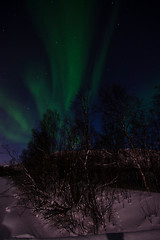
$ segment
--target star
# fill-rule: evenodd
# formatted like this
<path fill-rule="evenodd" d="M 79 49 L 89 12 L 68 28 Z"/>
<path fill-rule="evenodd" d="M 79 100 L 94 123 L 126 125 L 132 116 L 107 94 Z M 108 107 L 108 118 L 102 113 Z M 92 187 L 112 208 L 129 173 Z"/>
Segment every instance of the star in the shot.
<path fill-rule="evenodd" d="M 24 106 L 25 110 L 28 111 L 30 110 L 30 107 L 28 106 Z"/>
<path fill-rule="evenodd" d="M 6 32 L 6 26 L 4 25 L 2 25 L 2 31 L 3 33 Z"/>

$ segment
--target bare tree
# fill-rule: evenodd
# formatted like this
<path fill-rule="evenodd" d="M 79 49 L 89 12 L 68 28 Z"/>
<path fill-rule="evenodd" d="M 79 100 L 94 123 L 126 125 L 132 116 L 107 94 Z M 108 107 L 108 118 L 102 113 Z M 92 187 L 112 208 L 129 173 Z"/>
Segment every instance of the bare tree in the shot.
<path fill-rule="evenodd" d="M 147 183 L 146 178 L 142 169 L 141 165 L 139 161 L 139 157 L 136 150 L 136 144 L 139 140 L 141 144 L 140 137 L 144 136 L 139 134 L 137 138 L 136 136 L 136 129 L 138 129 L 139 133 L 140 134 L 140 130 L 145 128 L 143 124 L 142 126 L 142 119 L 144 120 L 144 118 L 142 118 L 141 120 L 139 114 L 138 116 L 139 111 L 135 108 L 135 104 L 137 100 L 135 97 L 128 95 L 124 88 L 120 85 L 113 85 L 111 89 L 108 92 L 104 93 L 101 100 L 103 101 L 103 109 L 102 109 L 104 116 L 105 119 L 114 119 L 115 126 L 115 130 L 119 129 L 119 133 L 118 135 L 114 132 L 110 132 L 116 136 L 117 143 L 119 138 L 122 136 L 122 143 L 121 148 L 126 149 L 124 148 L 129 147 L 133 153 L 135 162 L 140 174 L 144 184 L 146 190 L 149 191 L 149 187 Z M 120 147 L 118 144 L 117 149 Z"/>

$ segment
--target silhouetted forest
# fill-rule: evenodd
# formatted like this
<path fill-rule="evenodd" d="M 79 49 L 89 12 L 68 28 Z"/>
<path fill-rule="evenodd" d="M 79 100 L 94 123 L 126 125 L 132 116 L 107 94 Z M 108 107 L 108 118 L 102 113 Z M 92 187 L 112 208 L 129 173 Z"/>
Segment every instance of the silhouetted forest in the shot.
<path fill-rule="evenodd" d="M 61 223 L 66 228 L 71 228 L 74 232 L 78 223 L 72 214 L 75 207 L 84 218 L 88 215 L 92 218 L 94 233 L 97 232 L 104 219 L 104 212 L 108 214 L 110 208 L 106 208 L 106 212 L 102 210 L 102 202 L 100 203 L 97 197 L 104 194 L 111 204 L 114 193 L 113 189 L 117 188 L 126 189 L 139 189 L 149 191 L 160 191 L 160 183 L 159 183 L 160 171 L 160 88 L 157 86 L 157 92 L 153 97 L 151 104 L 147 106 L 138 97 L 129 95 L 123 86 L 119 85 L 113 85 L 100 90 L 99 98 L 95 103 L 87 92 L 86 94 L 79 93 L 72 105 L 70 114 L 60 115 L 57 111 L 47 110 L 40 122 L 39 127 L 32 130 L 32 137 L 26 149 L 24 149 L 20 157 L 20 163 L 17 168 L 17 175 L 12 176 L 14 180 L 24 194 L 25 203 L 30 202 L 35 206 L 35 210 L 43 213 L 43 216 L 48 219 L 56 218 L 57 224 Z M 83 222 L 81 228 L 83 233 Z"/>

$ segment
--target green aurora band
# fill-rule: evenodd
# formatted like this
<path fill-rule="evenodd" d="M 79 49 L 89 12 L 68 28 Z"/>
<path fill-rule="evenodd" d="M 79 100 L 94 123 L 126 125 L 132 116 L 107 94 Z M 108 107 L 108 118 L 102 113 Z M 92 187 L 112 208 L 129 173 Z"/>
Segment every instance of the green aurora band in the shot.
<path fill-rule="evenodd" d="M 28 9 L 35 27 L 44 45 L 50 66 L 39 64 L 38 67 L 31 63 L 24 76 L 26 86 L 35 103 L 39 117 L 42 118 L 42 116 L 47 109 L 55 109 L 62 113 L 69 110 L 71 103 L 81 88 L 85 85 L 87 81 L 85 77 L 89 63 L 92 60 L 90 56 L 94 50 L 93 47 L 94 38 L 96 34 L 95 30 L 96 22 L 98 21 L 96 13 L 98 1 L 96 0 L 55 0 L 51 1 L 45 0 L 30 0 L 27 6 Z M 34 113 L 28 112 L 22 107 L 22 103 L 17 101 L 5 91 L 1 88 L 0 93 L 1 102 L 0 107 L 6 113 L 5 121 L 2 117 L 0 121 L 0 128 L 1 134 L 5 136 L 6 139 L 13 142 L 21 142 L 25 143 L 29 141 L 31 130 L 35 126 L 34 117 Z M 90 89 L 90 93 L 93 97 L 96 94 L 98 86 L 100 82 L 104 67 L 105 61 L 114 30 L 119 8 L 119 2 L 117 1 L 114 6 L 111 18 L 109 23 L 107 23 L 103 35 L 99 42 L 98 52 L 93 60 L 91 71 L 89 75 Z M 50 72 L 47 76 L 46 72 Z"/>
<path fill-rule="evenodd" d="M 33 123 L 30 116 L 27 115 L 26 112 L 22 107 L 20 103 L 16 101 L 7 94 L 4 89 L 2 90 L 1 88 L 0 95 L 0 100 L 1 98 L 0 106 L 6 114 L 5 115 L 5 119 L 1 118 L 3 117 L 1 115 L 0 130 L 1 134 L 5 136 L 5 138 L 14 142 L 19 142 L 26 143 L 28 140 L 30 135 L 31 127 L 32 125 L 33 127 Z"/>
<path fill-rule="evenodd" d="M 58 0 L 52 1 L 40 0 L 30 1 L 29 8 L 33 17 L 33 21 L 40 36 L 43 42 L 50 62 L 51 80 L 50 87 L 42 73 L 39 78 L 35 78 L 36 74 L 33 74 L 34 70 L 27 74 L 26 83 L 35 101 L 41 117 L 45 111 L 47 106 L 51 109 L 57 109 L 59 112 L 68 111 L 71 103 L 80 89 L 86 83 L 85 75 L 89 60 L 93 40 L 95 32 L 94 32 L 97 19 L 95 17 L 97 1 L 93 0 L 83 1 L 85 0 Z M 101 45 L 99 54 L 95 60 L 90 79 L 91 85 L 90 83 L 91 94 L 94 95 L 97 91 L 98 83 L 100 82 L 107 53 L 113 32 L 119 7 L 117 3 L 112 15 L 109 26 L 105 30 L 103 41 L 99 43 Z"/>

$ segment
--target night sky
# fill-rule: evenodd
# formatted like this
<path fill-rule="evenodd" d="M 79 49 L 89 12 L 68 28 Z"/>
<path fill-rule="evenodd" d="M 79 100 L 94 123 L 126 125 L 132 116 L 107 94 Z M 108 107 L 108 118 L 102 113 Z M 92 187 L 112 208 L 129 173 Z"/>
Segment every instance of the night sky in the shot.
<path fill-rule="evenodd" d="M 97 97 L 99 87 L 111 83 L 121 83 L 126 87 L 129 92 L 136 94 L 147 101 L 153 93 L 155 85 L 160 84 L 160 22 L 159 5 L 158 1 L 129 1 L 85 0 L 9 0 L 7 1 L 1 1 L 0 12 L 0 145 L 9 144 L 19 146 L 23 146 L 29 141 L 31 134 L 31 129 L 37 125 L 46 109 L 56 109 L 62 114 L 70 109 L 70 105 L 81 88 L 89 88 L 92 96 Z"/>

